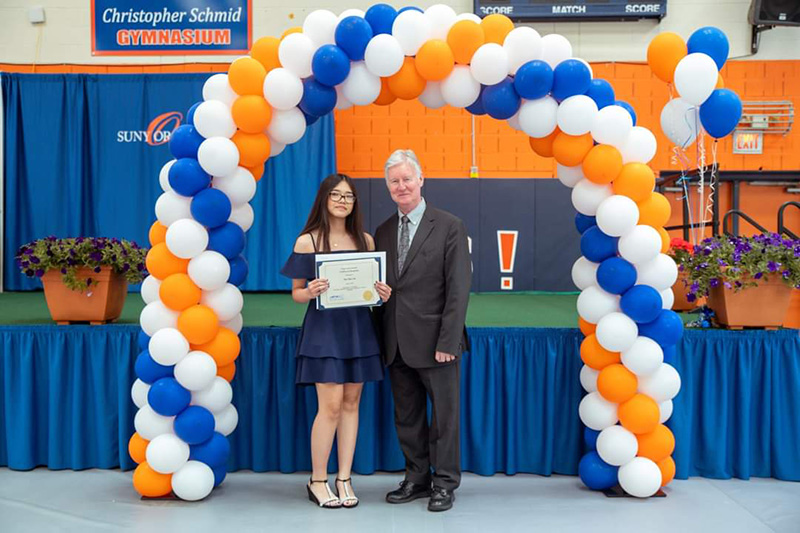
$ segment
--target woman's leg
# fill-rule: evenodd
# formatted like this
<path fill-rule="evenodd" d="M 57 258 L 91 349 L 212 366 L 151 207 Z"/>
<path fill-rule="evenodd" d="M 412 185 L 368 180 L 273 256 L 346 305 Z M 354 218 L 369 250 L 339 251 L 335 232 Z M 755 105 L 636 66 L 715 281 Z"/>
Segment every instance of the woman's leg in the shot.
<path fill-rule="evenodd" d="M 312 427 L 311 438 L 312 480 L 323 480 L 327 478 L 327 468 L 334 437 L 341 419 L 343 400 L 343 385 L 330 383 L 317 383 L 316 387 L 318 399 L 318 411 Z M 326 489 L 323 483 L 313 483 L 310 487 L 321 502 L 329 497 Z"/>
<path fill-rule="evenodd" d="M 363 383 L 348 383 L 344 385 L 341 415 L 337 431 L 338 460 L 339 468 L 338 479 L 349 479 L 350 477 L 357 437 L 358 429 L 359 406 Z M 341 498 L 345 493 L 343 484 L 340 480 L 337 484 L 337 491 Z M 348 486 L 349 494 L 353 494 L 352 487 Z"/>

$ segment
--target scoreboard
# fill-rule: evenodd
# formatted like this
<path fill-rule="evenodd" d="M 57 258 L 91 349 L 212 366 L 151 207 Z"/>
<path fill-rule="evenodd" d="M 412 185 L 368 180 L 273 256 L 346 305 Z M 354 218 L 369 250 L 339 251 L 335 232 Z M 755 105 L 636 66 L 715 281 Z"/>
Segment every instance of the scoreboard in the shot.
<path fill-rule="evenodd" d="M 666 0 L 646 0 L 642 1 L 624 0 L 575 0 L 571 1 L 557 0 L 474 0 L 474 10 L 476 14 L 482 17 L 492 14 L 503 14 L 516 21 L 545 20 L 636 20 L 645 18 L 660 19 L 666 15 Z"/>

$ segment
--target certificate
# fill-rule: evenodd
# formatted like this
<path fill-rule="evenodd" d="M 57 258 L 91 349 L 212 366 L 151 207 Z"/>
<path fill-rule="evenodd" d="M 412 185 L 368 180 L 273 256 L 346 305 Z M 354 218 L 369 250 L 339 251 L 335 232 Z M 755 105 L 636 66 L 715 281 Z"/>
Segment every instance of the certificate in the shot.
<path fill-rule="evenodd" d="M 384 282 L 386 273 L 385 269 L 386 259 L 385 252 L 356 252 L 352 253 L 324 254 L 316 254 L 315 258 L 317 278 L 323 278 L 329 280 L 329 289 L 317 297 L 317 309 L 321 310 L 354 307 L 360 307 L 381 305 L 382 301 L 375 287 L 377 281 Z"/>

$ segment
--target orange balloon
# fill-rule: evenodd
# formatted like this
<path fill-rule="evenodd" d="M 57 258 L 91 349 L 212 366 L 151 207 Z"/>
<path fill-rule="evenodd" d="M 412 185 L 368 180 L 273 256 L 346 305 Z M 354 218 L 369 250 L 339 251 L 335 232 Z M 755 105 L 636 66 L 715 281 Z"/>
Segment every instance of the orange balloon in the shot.
<path fill-rule="evenodd" d="M 161 474 L 153 470 L 146 462 L 142 462 L 135 470 L 133 476 L 133 485 L 136 491 L 143 496 L 148 497 L 159 497 L 167 495 L 172 491 L 171 482 L 172 474 Z"/>
<path fill-rule="evenodd" d="M 657 463 L 662 475 L 662 481 L 661 486 L 663 487 L 667 485 L 674 479 L 676 471 L 676 466 L 671 456 L 670 456 L 663 459 Z"/>
<path fill-rule="evenodd" d="M 262 164 L 269 158 L 270 150 L 270 142 L 268 137 L 263 133 L 248 133 L 238 130 L 231 139 L 238 148 L 241 166 L 250 167 Z"/>
<path fill-rule="evenodd" d="M 583 161 L 582 166 L 583 172 L 586 178 L 595 183 L 600 184 L 610 184 L 619 174 L 623 167 L 622 156 L 618 149 L 610 145 L 600 144 L 591 148 Z"/>
<path fill-rule="evenodd" d="M 421 95 L 425 88 L 426 82 L 424 78 L 420 75 L 415 66 L 415 62 L 413 57 L 406 57 L 400 70 L 395 74 L 388 78 L 388 86 L 392 93 L 402 100 L 411 100 L 416 98 Z"/>
<path fill-rule="evenodd" d="M 189 260 L 179 258 L 171 253 L 168 249 L 166 243 L 162 242 L 152 247 L 148 252 L 146 258 L 146 266 L 149 273 L 159 280 L 164 280 L 169 276 L 176 273 L 187 273 Z"/>
<path fill-rule="evenodd" d="M 638 443 L 638 450 L 637 455 L 641 457 L 645 457 L 650 459 L 657 463 L 663 459 L 670 456 L 673 452 L 675 447 L 675 439 L 673 434 L 668 427 L 663 424 L 659 424 L 653 432 L 637 435 L 636 436 Z"/>
<path fill-rule="evenodd" d="M 447 36 L 447 42 L 453 54 L 456 63 L 466 65 L 470 63 L 472 57 L 479 47 L 486 43 L 484 31 L 481 25 L 470 20 L 462 20 L 455 23 L 450 29 Z"/>
<path fill-rule="evenodd" d="M 662 244 L 661 249 L 661 253 L 667 253 L 670 247 L 670 242 L 671 240 L 668 232 L 662 227 L 656 227 L 655 229 L 657 230 L 661 238 Z"/>
<path fill-rule="evenodd" d="M 648 46 L 647 55 L 647 61 L 651 69 L 656 76 L 663 81 L 669 83 L 673 81 L 675 69 L 682 58 L 686 56 L 688 52 L 686 44 L 682 37 L 672 32 L 664 32 L 655 37 Z"/>
<path fill-rule="evenodd" d="M 572 167 L 580 165 L 594 145 L 592 137 L 589 133 L 579 136 L 571 136 L 561 132 L 555 138 L 552 145 L 553 155 L 557 162 L 563 165 Z"/>
<path fill-rule="evenodd" d="M 181 273 L 177 273 L 169 276 L 162 281 L 159 290 L 159 296 L 163 303 L 172 310 L 181 311 L 199 303 L 202 293 L 201 289 L 195 284 L 187 274 Z"/>
<path fill-rule="evenodd" d="M 671 207 L 669 202 L 665 196 L 657 192 L 653 192 L 645 201 L 638 202 L 639 214 L 639 224 L 652 226 L 656 228 L 661 227 L 666 225 L 671 215 Z"/>
<path fill-rule="evenodd" d="M 725 88 L 725 85 L 723 77 L 722 78 L 721 73 L 718 73 L 718 77 L 716 87 L 715 85 L 715 89 L 720 89 Z"/>
<path fill-rule="evenodd" d="M 609 365 L 619 363 L 620 361 L 620 352 L 611 352 L 601 346 L 597 339 L 596 335 L 592 333 L 583 340 L 580 347 L 580 355 L 583 362 L 588 366 L 596 370 L 601 370 Z"/>
<path fill-rule="evenodd" d="M 653 399 L 646 395 L 639 393 L 634 395 L 631 399 L 621 404 L 618 409 L 618 414 L 621 425 L 630 431 L 637 434 L 651 433 L 659 425 L 660 413 L 658 405 Z"/>
<path fill-rule="evenodd" d="M 611 364 L 602 369 L 598 376 L 597 385 L 598 391 L 604 399 L 614 403 L 624 403 L 633 397 L 636 393 L 638 384 L 638 380 L 636 376 L 622 364 Z"/>
<path fill-rule="evenodd" d="M 548 136 L 541 138 L 530 138 L 529 143 L 534 152 L 543 157 L 553 157 L 553 144 L 555 139 L 560 132 L 560 130 L 558 127 Z"/>
<path fill-rule="evenodd" d="M 514 29 L 514 23 L 507 16 L 500 14 L 492 14 L 482 19 L 481 24 L 480 23 L 485 35 L 485 43 L 496 43 L 502 45 L 508 33 Z"/>
<path fill-rule="evenodd" d="M 596 324 L 593 324 L 585 320 L 579 316 L 578 322 L 580 331 L 582 332 L 584 336 L 588 336 L 594 334 L 596 330 Z"/>
<path fill-rule="evenodd" d="M 219 322 L 217 317 L 213 310 L 204 305 L 195 305 L 185 310 L 179 315 L 177 324 L 178 329 L 191 344 L 201 345 L 209 342 L 216 337 L 219 330 Z"/>
<path fill-rule="evenodd" d="M 230 364 L 223 367 L 217 367 L 217 375 L 223 378 L 229 382 L 234 378 L 236 371 L 236 367 L 235 362 Z"/>
<path fill-rule="evenodd" d="M 440 81 L 445 79 L 453 70 L 455 64 L 454 55 L 447 42 L 437 39 L 431 39 L 424 43 L 417 53 L 415 60 L 415 66 L 420 76 L 424 79 L 430 81 Z"/>
<path fill-rule="evenodd" d="M 270 123 L 272 115 L 272 108 L 263 97 L 254 95 L 246 95 L 238 98 L 234 101 L 231 110 L 232 116 L 235 123 L 239 129 L 247 133 L 262 133 Z"/>
<path fill-rule="evenodd" d="M 167 227 L 162 224 L 158 221 L 155 221 L 152 225 L 149 231 L 149 241 L 152 246 L 165 242 Z"/>
<path fill-rule="evenodd" d="M 241 345 L 238 335 L 228 328 L 220 327 L 216 336 L 209 342 L 199 345 L 192 344 L 192 349 L 202 351 L 207 353 L 215 360 L 218 368 L 233 364 L 240 352 Z"/>
<path fill-rule="evenodd" d="M 284 31 L 281 37 L 281 40 L 288 36 L 289 35 L 295 33 L 302 33 L 302 27 L 298 26 L 297 27 L 293 27 L 288 29 Z"/>
<path fill-rule="evenodd" d="M 228 71 L 228 79 L 231 87 L 238 95 L 263 95 L 263 85 L 266 74 L 266 70 L 260 62 L 250 57 L 242 57 L 232 62 Z"/>
<path fill-rule="evenodd" d="M 624 164 L 620 172 L 613 182 L 613 188 L 614 194 L 626 196 L 638 203 L 647 199 L 653 191 L 655 184 L 655 174 L 651 168 L 645 164 L 636 162 Z"/>
<path fill-rule="evenodd" d="M 142 463 L 146 461 L 146 448 L 149 442 L 143 438 L 136 431 L 129 440 L 128 449 L 130 457 L 138 464 Z"/>
<path fill-rule="evenodd" d="M 258 182 L 263 176 L 265 169 L 264 164 L 260 164 L 252 167 L 246 167 L 249 172 L 253 175 L 254 179 Z"/>
<path fill-rule="evenodd" d="M 280 68 L 281 64 L 279 58 L 278 51 L 280 43 L 280 39 L 273 37 L 262 37 L 256 41 L 250 51 L 250 56 L 260 62 L 264 68 L 266 73 L 276 68 Z"/>
<path fill-rule="evenodd" d="M 389 87 L 388 78 L 381 78 L 381 91 L 378 97 L 373 104 L 384 106 L 390 105 L 392 103 L 397 99 L 397 96 L 392 93 Z"/>

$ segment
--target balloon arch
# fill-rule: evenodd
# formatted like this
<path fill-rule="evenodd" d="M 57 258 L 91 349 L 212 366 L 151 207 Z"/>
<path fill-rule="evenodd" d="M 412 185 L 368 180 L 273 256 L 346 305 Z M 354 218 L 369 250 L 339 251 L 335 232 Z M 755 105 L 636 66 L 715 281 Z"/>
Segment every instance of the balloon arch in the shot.
<path fill-rule="evenodd" d="M 241 255 L 254 215 L 250 205 L 267 159 L 302 138 L 308 124 L 336 109 L 414 99 L 433 109 L 446 105 L 503 120 L 529 136 L 532 149 L 541 156 L 556 158 L 558 179 L 571 189 L 583 255 L 573 266 L 573 280 L 582 291 L 577 304 L 583 334 L 581 383 L 588 393 L 579 405 L 588 452 L 580 462 L 580 478 L 593 490 L 619 485 L 629 494 L 647 498 L 672 480 L 674 437 L 665 425 L 681 382 L 676 370 L 664 361 L 683 333 L 681 318 L 671 310 L 677 267 L 666 253 L 670 240 L 663 226 L 671 215 L 667 198 L 654 191 L 655 176 L 647 164 L 656 154 L 656 139 L 648 129 L 637 126 L 633 107 L 615 99 L 612 86 L 605 80 L 593 79 L 589 64 L 573 56 L 569 40 L 555 34 L 542 37 L 531 27 L 517 27 L 504 15 L 457 15 L 449 6 L 437 5 L 424 10 L 377 4 L 365 12 L 350 9 L 338 16 L 324 9 L 310 13 L 302 27 L 289 30 L 280 38 L 258 39 L 248 56 L 233 61 L 227 73 L 211 76 L 203 87 L 203 100 L 190 108 L 187 123 L 175 130 L 169 145 L 175 159 L 164 165 L 159 178 L 164 192 L 155 205 L 157 219 L 150 231 L 149 274 L 141 289 L 146 306 L 141 315 L 140 350 L 131 394 L 138 409 L 128 451 L 138 464 L 132 485 L 142 496 L 157 497 L 172 493 L 184 500 L 202 500 L 224 479 L 230 447 L 227 438 L 239 422 L 230 385 L 240 347 L 242 296 L 238 288 L 247 275 L 247 264 Z M 668 44 L 655 51 L 650 65 L 671 76 L 687 53 Z M 692 92 L 695 106 L 708 97 L 714 86 L 701 98 L 706 86 Z"/>

